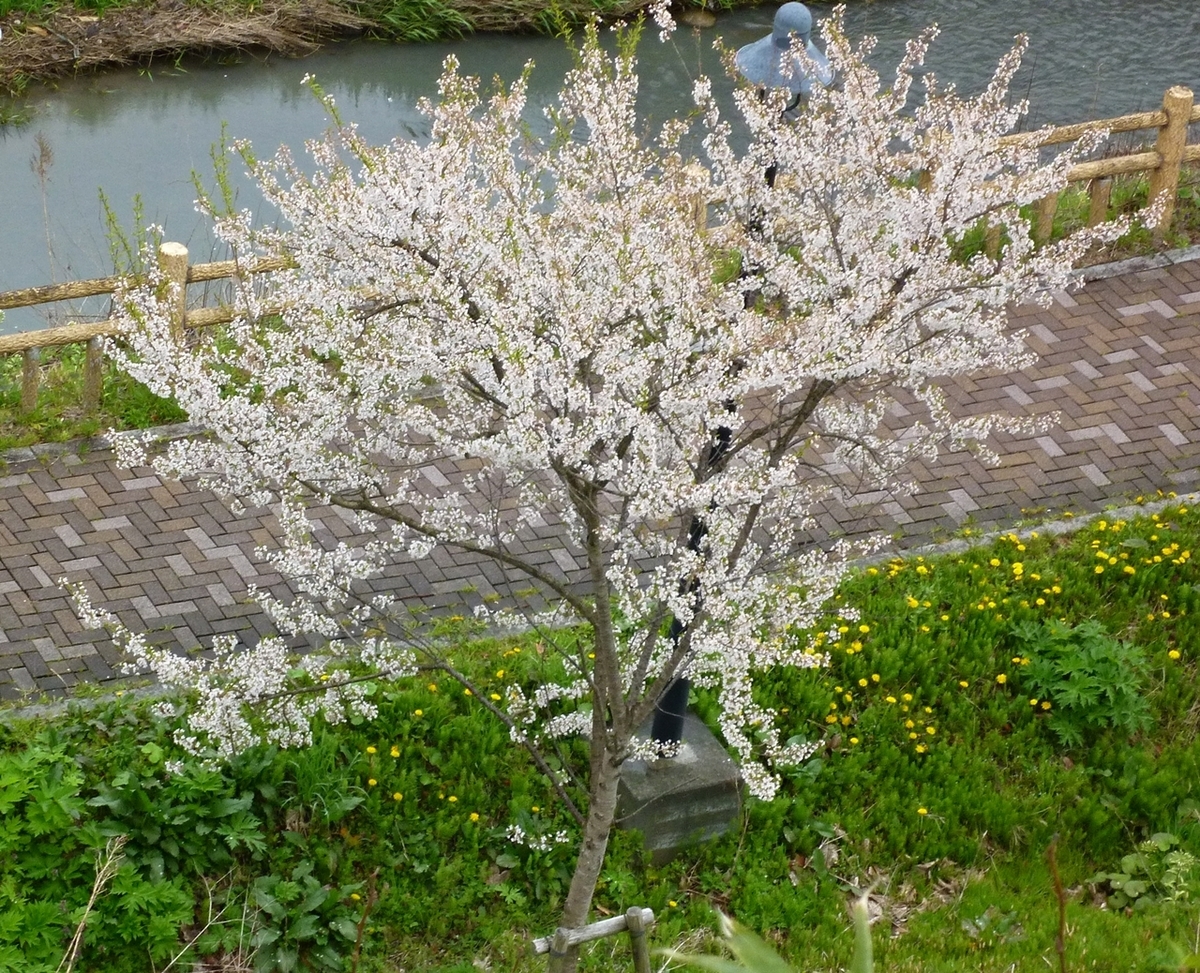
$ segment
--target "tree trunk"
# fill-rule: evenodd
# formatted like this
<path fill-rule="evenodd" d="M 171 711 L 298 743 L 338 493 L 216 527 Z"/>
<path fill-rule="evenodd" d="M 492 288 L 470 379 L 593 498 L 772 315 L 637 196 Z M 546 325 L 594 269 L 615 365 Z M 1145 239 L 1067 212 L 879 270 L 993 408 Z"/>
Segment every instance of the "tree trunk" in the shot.
<path fill-rule="evenodd" d="M 592 761 L 588 811 L 580 850 L 562 916 L 562 928 L 573 929 L 586 925 L 592 899 L 604 860 L 609 835 L 615 819 L 618 791 L 619 770 L 607 749 L 605 735 L 593 734 L 592 747 L 595 755 Z M 551 955 L 548 973 L 575 973 L 578 961 L 578 947 L 572 947 L 562 955 Z"/>

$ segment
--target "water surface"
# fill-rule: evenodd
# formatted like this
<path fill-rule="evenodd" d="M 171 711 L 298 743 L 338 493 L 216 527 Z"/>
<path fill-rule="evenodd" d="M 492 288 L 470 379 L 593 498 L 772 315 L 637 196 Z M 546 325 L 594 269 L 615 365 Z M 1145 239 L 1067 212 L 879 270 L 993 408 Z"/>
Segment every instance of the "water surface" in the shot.
<path fill-rule="evenodd" d="M 453 52 L 468 73 L 512 81 L 529 58 L 536 62 L 529 114 L 535 125 L 571 62 L 563 42 L 545 37 L 490 35 L 431 45 L 394 45 L 361 41 L 335 46 L 304 59 L 247 58 L 235 65 L 186 63 L 184 72 L 163 67 L 115 72 L 68 82 L 35 98 L 40 111 L 32 124 L 0 135 L 0 290 L 111 273 L 112 265 L 97 193 L 102 188 L 127 227 L 132 225 L 132 199 L 140 193 L 147 221 L 162 225 L 166 238 L 187 244 L 196 262 L 210 257 L 213 244 L 205 221 L 194 209 L 193 169 L 211 184 L 210 151 L 225 127 L 231 138 L 250 138 L 261 157 L 287 142 L 299 156 L 305 139 L 318 135 L 328 123 L 322 108 L 300 81 L 311 72 L 371 141 L 422 136 L 427 124 L 415 107 L 420 96 L 434 97 L 443 59 Z M 882 0 L 851 5 L 845 18 L 852 38 L 870 32 L 880 39 L 872 60 L 886 74 L 902 55 L 904 42 L 934 21 L 942 29 L 928 62 L 942 84 L 953 82 L 965 94 L 980 91 L 1017 32 L 1029 33 L 1031 44 L 1013 92 L 1031 101 L 1030 124 L 1070 122 L 1154 108 L 1173 83 L 1200 89 L 1200 4 L 1192 0 Z M 698 73 L 724 77 L 711 44 L 717 33 L 733 48 L 768 34 L 775 6 L 767 6 L 726 14 L 710 32 L 681 28 L 672 44 L 660 45 L 650 30 L 641 50 L 642 112 L 659 121 L 688 108 L 692 78 Z M 9 311 L 0 331 L 26 330 L 53 323 L 46 308 Z M 44 184 L 31 168 L 39 132 L 54 153 Z M 259 212 L 263 205 L 234 164 L 240 204 Z M 103 314 L 105 302 L 95 299 L 77 311 Z M 817 18 L 827 15 L 828 5 L 813 3 Z"/>

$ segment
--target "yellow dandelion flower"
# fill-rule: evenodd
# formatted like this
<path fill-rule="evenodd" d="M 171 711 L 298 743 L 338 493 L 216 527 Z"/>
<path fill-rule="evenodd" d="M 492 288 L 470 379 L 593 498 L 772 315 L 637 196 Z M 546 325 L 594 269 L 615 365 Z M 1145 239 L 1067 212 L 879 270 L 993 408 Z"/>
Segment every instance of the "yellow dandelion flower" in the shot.
<path fill-rule="evenodd" d="M 367 782 L 369 787 L 375 787 L 378 781 L 374 778 L 369 778 Z"/>
<path fill-rule="evenodd" d="M 918 754 L 922 754 L 927 752 L 927 747 L 923 744 L 917 744 L 915 749 Z"/>
<path fill-rule="evenodd" d="M 918 815 L 924 816 L 928 814 L 927 808 L 923 807 L 919 807 L 917 810 Z"/>
<path fill-rule="evenodd" d="M 885 701 L 889 704 L 895 704 L 897 701 L 895 697 L 891 695 L 887 696 Z"/>
<path fill-rule="evenodd" d="M 859 633 L 866 634 L 870 632 L 870 626 L 866 624 L 860 624 L 858 628 Z"/>
<path fill-rule="evenodd" d="M 936 734 L 936 728 L 933 726 L 926 726 L 926 733 L 931 736 Z"/>
<path fill-rule="evenodd" d="M 476 812 L 472 812 L 469 817 L 470 822 L 478 822 L 481 816 Z"/>
<path fill-rule="evenodd" d="M 998 558 L 992 558 L 989 562 L 990 566 L 995 567 L 999 567 L 1001 563 Z"/>
<path fill-rule="evenodd" d="M 965 680 L 959 680 L 959 684 L 961 688 L 969 688 L 969 682 Z"/>
<path fill-rule="evenodd" d="M 910 732 L 908 736 L 910 740 L 914 740 L 918 738 L 918 734 L 915 732 Z"/>
<path fill-rule="evenodd" d="M 848 738 L 851 745 L 856 745 L 860 742 L 858 737 L 853 737 Z"/>
<path fill-rule="evenodd" d="M 536 813 L 540 812 L 540 807 L 535 805 L 531 807 L 531 812 Z"/>
<path fill-rule="evenodd" d="M 428 691 L 433 692 L 437 692 L 438 688 L 437 684 L 431 682 L 427 687 Z"/>
<path fill-rule="evenodd" d="M 494 701 L 498 701 L 502 698 L 499 694 L 495 693 L 490 693 L 490 699 Z"/>
<path fill-rule="evenodd" d="M 868 686 L 868 681 L 866 678 L 862 678 L 857 681 L 859 686 L 864 688 Z"/>
<path fill-rule="evenodd" d="M 447 799 L 449 803 L 455 803 L 459 800 L 458 799 L 455 795 L 452 795 Z"/>
<path fill-rule="evenodd" d="M 371 755 L 375 754 L 377 751 L 376 747 L 372 745 L 367 747 L 365 752 Z"/>
<path fill-rule="evenodd" d="M 1007 682 L 1007 678 L 1006 674 L 1002 673 L 996 676 L 996 682 L 1001 685 L 1003 685 Z"/>
<path fill-rule="evenodd" d="M 870 678 L 873 683 L 879 683 L 881 678 L 878 673 L 873 673 Z"/>
<path fill-rule="evenodd" d="M 394 792 L 392 796 L 394 801 L 398 802 L 403 800 L 403 793 L 396 791 L 398 792 Z"/>
<path fill-rule="evenodd" d="M 948 614 L 942 614 L 940 617 L 941 621 L 949 621 L 950 617 Z"/>
<path fill-rule="evenodd" d="M 397 759 L 400 755 L 400 751 L 398 745 L 393 745 L 390 749 L 390 756 Z"/>
<path fill-rule="evenodd" d="M 1161 617 L 1165 619 L 1167 619 L 1171 617 L 1171 615 L 1169 611 L 1162 611 L 1161 613 Z"/>
<path fill-rule="evenodd" d="M 1050 701 L 1043 701 L 1041 704 L 1041 708 L 1044 710 L 1050 710 L 1052 705 Z"/>
<path fill-rule="evenodd" d="M 1035 602 L 1035 605 L 1039 606 L 1043 606 L 1047 603 L 1044 598 L 1038 597 Z"/>
<path fill-rule="evenodd" d="M 902 695 L 903 702 L 911 702 L 913 698 L 912 694 L 908 693 Z"/>
<path fill-rule="evenodd" d="M 415 709 L 414 712 L 414 716 L 419 718 L 423 716 L 423 709 Z"/>
<path fill-rule="evenodd" d="M 1178 650 L 1173 649 L 1168 652 L 1168 657 L 1172 660 L 1177 660 L 1182 656 Z"/>
<path fill-rule="evenodd" d="M 910 720 L 906 720 L 904 726 L 908 729 L 912 729 L 915 725 L 912 719 L 908 719 Z"/>

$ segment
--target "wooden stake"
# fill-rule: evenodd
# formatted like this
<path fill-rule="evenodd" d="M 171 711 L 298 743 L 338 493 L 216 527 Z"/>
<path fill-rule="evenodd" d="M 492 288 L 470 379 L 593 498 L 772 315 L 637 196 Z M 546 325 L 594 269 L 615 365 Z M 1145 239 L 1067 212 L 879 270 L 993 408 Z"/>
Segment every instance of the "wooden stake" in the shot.
<path fill-rule="evenodd" d="M 176 341 L 181 341 L 186 318 L 186 288 L 188 272 L 188 250 L 183 244 L 171 242 L 160 244 L 158 257 L 160 269 L 170 285 L 174 285 L 174 292 L 170 298 L 170 321 L 172 334 Z M 161 300 L 168 297 L 165 291 L 159 295 Z"/>
<path fill-rule="evenodd" d="M 650 957 L 646 936 L 646 926 L 641 907 L 632 907 L 626 911 L 626 921 L 631 941 L 635 969 L 635 973 L 651 973 Z"/>
<path fill-rule="evenodd" d="M 1168 232 L 1173 222 L 1180 170 L 1187 138 L 1188 125 L 1194 99 L 1192 90 L 1183 86 L 1173 86 L 1166 91 L 1163 102 L 1163 109 L 1167 116 L 1167 124 L 1160 128 L 1155 147 L 1162 161 L 1151 174 L 1148 198 L 1151 206 L 1161 195 L 1165 195 L 1165 203 L 1161 218 L 1156 228 L 1157 233 L 1162 234 Z"/>
<path fill-rule="evenodd" d="M 1042 198 L 1037 204 L 1034 231 L 1034 242 L 1040 245 L 1046 243 L 1051 237 L 1054 216 L 1058 205 L 1058 194 L 1056 193 Z"/>
<path fill-rule="evenodd" d="M 32 413 L 37 408 L 38 391 L 40 383 L 41 371 L 40 366 L 41 348 L 27 348 L 22 352 L 23 362 L 21 404 L 21 413 L 26 414 Z"/>
<path fill-rule="evenodd" d="M 996 224 L 990 224 L 987 229 L 985 239 L 985 253 L 991 260 L 996 260 L 999 256 L 1002 234 L 1002 229 L 1000 225 Z"/>
<path fill-rule="evenodd" d="M 84 372 L 83 405 L 86 415 L 94 415 L 100 406 L 102 391 L 103 341 L 100 336 L 94 336 L 87 342 Z"/>
<path fill-rule="evenodd" d="M 1106 220 L 1111 197 L 1112 181 L 1111 177 L 1103 177 L 1092 180 L 1089 185 L 1089 213 L 1087 219 L 1087 226 L 1094 227 Z"/>

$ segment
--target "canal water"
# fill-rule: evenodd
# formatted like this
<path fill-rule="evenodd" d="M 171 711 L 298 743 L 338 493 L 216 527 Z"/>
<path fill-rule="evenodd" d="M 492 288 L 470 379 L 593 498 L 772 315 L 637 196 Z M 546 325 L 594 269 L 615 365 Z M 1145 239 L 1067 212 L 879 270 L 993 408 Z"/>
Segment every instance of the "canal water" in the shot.
<path fill-rule="evenodd" d="M 300 80 L 314 74 L 342 111 L 372 141 L 421 136 L 428 126 L 415 107 L 421 96 L 434 97 L 443 59 L 453 52 L 466 73 L 511 81 L 530 58 L 536 62 L 528 114 L 535 127 L 571 61 L 562 41 L 543 37 L 490 35 L 431 45 L 396 45 L 359 41 L 331 47 L 303 60 L 246 57 L 232 64 L 169 63 L 73 80 L 33 97 L 39 112 L 30 125 L 0 130 L 0 290 L 112 273 L 112 261 L 98 194 L 102 189 L 126 229 L 133 225 L 133 199 L 140 194 L 146 221 L 162 225 L 166 239 L 184 242 L 196 261 L 217 257 L 205 219 L 194 211 L 193 170 L 212 185 L 211 149 L 225 130 L 231 139 L 250 139 L 261 158 L 286 142 L 301 157 L 304 140 L 319 135 L 327 123 L 323 110 Z M 1030 126 L 1112 116 L 1157 107 L 1167 86 L 1185 84 L 1200 92 L 1200 2 L 1183 0 L 878 0 L 851 4 L 845 18 L 852 39 L 870 33 L 879 37 L 872 61 L 886 75 L 902 55 L 905 41 L 933 22 L 942 28 L 927 63 L 942 84 L 954 82 L 963 93 L 978 93 L 1017 32 L 1029 33 L 1031 44 L 1012 92 L 1031 101 Z M 718 92 L 729 91 L 711 42 L 719 35 L 733 49 L 769 33 L 775 5 L 723 14 L 715 28 L 701 32 L 682 27 L 666 46 L 648 29 L 640 51 L 641 112 L 658 121 L 688 108 L 692 77 L 702 72 L 714 78 Z M 44 308 L 8 312 L 0 333 L 60 323 Z M 234 160 L 239 207 L 264 208 Z M 105 302 L 97 297 L 73 312 L 103 314 Z M 811 4 L 818 19 L 828 13 L 828 4 Z"/>

